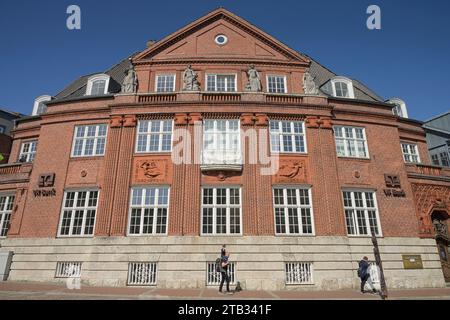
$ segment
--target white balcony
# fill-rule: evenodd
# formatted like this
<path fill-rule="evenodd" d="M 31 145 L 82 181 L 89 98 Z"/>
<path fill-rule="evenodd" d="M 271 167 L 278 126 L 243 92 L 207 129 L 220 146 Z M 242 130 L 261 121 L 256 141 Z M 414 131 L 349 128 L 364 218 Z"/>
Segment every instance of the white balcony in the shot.
<path fill-rule="evenodd" d="M 234 150 L 232 151 L 212 150 L 214 151 L 203 151 L 202 156 L 202 163 L 200 167 L 202 171 L 242 171 L 243 162 L 241 153 Z"/>

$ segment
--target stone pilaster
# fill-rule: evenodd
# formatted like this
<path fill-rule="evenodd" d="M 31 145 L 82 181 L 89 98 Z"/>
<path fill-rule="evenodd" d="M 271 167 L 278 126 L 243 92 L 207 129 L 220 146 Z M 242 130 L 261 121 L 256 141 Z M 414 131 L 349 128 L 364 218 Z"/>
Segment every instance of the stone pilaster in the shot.
<path fill-rule="evenodd" d="M 105 159 L 105 173 L 104 183 L 101 190 L 96 220 L 96 225 L 95 236 L 108 236 L 110 231 L 111 215 L 114 202 L 114 193 L 116 177 L 115 171 L 116 172 L 121 142 L 121 134 L 123 121 L 122 116 L 113 116 L 110 120 L 110 124 L 106 148 Z"/>
<path fill-rule="evenodd" d="M 28 190 L 27 188 L 19 188 L 16 193 L 13 208 L 13 212 L 11 218 L 10 227 L 8 231 L 8 237 L 19 236 L 22 224 L 22 220 L 25 208 Z"/>
<path fill-rule="evenodd" d="M 128 115 L 124 117 L 118 163 L 116 172 L 116 176 L 114 200 L 114 204 L 112 208 L 112 217 L 110 234 L 113 236 L 124 236 L 126 233 L 127 220 L 129 204 L 128 200 L 130 191 L 130 180 L 132 167 L 132 163 L 136 122 L 136 117 L 132 115 Z"/>

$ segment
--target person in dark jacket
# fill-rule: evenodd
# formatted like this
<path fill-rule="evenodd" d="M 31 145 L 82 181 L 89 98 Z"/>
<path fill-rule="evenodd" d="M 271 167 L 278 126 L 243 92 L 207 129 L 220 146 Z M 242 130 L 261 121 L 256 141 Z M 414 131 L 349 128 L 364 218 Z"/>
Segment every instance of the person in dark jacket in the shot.
<path fill-rule="evenodd" d="M 373 285 L 370 275 L 369 270 L 368 270 L 370 266 L 368 261 L 368 257 L 364 256 L 362 260 L 359 263 L 358 276 L 360 277 L 361 281 L 361 293 L 365 293 L 364 289 L 366 282 L 367 282 L 372 289 L 373 293 L 377 292 L 374 286 Z"/>
<path fill-rule="evenodd" d="M 221 281 L 220 285 L 219 290 L 220 293 L 224 293 L 222 291 L 224 283 L 226 282 L 226 286 L 227 294 L 233 294 L 230 290 L 230 278 L 228 273 L 229 257 L 229 253 L 227 249 L 226 250 L 226 245 L 223 245 L 222 249 L 221 250 Z"/>

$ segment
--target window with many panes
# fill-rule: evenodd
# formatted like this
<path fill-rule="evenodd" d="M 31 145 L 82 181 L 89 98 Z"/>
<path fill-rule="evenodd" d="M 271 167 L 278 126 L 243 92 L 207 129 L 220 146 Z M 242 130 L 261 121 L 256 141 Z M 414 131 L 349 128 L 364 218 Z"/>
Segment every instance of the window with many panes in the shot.
<path fill-rule="evenodd" d="M 268 88 L 268 92 L 271 93 L 286 93 L 286 78 L 285 76 L 281 76 L 269 75 L 267 78 Z"/>
<path fill-rule="evenodd" d="M 94 232 L 96 214 L 99 192 L 98 190 L 83 190 L 81 191 L 66 191 L 64 195 L 62 212 L 59 230 L 59 236 L 92 236 Z"/>
<path fill-rule="evenodd" d="M 104 155 L 105 149 L 106 140 L 107 132 L 107 124 L 97 124 L 99 125 L 76 126 L 72 152 L 72 157 L 79 157 L 100 156 Z"/>
<path fill-rule="evenodd" d="M 36 154 L 37 146 L 37 140 L 33 140 L 35 141 L 29 141 L 22 143 L 19 159 L 20 162 L 33 162 L 34 159 Z"/>
<path fill-rule="evenodd" d="M 202 164 L 240 164 L 242 160 L 240 148 L 240 133 L 239 120 L 204 120 L 203 126 L 204 130 L 203 135 L 203 141 Z"/>
<path fill-rule="evenodd" d="M 364 128 L 356 127 L 338 126 L 334 126 L 334 130 L 336 146 L 337 154 L 338 156 L 343 157 L 368 158 L 368 151 L 366 137 Z"/>
<path fill-rule="evenodd" d="M 207 91 L 228 92 L 235 92 L 236 90 L 236 75 L 223 75 L 209 74 L 206 76 L 207 80 Z"/>
<path fill-rule="evenodd" d="M 201 225 L 202 235 L 237 235 L 241 234 L 241 212 L 240 189 L 239 187 L 209 188 L 206 187 L 202 189 L 202 204 Z"/>
<path fill-rule="evenodd" d="M 1 195 L 0 193 L 0 237 L 6 237 L 8 231 L 12 213 L 15 196 L 13 195 Z"/>
<path fill-rule="evenodd" d="M 156 82 L 156 92 L 174 92 L 175 90 L 175 75 L 173 74 L 171 75 L 157 75 Z"/>
<path fill-rule="evenodd" d="M 404 161 L 407 163 L 420 163 L 420 160 L 417 146 L 416 144 L 406 143 L 401 143 L 402 153 L 403 153 Z"/>
<path fill-rule="evenodd" d="M 105 94 L 106 80 L 95 80 L 97 81 L 93 81 L 92 84 L 91 95 L 101 95 Z"/>
<path fill-rule="evenodd" d="M 168 152 L 172 151 L 172 131 L 173 125 L 172 120 L 140 120 L 138 123 L 138 130 L 136 148 L 136 152 L 141 153 Z"/>
<path fill-rule="evenodd" d="M 381 234 L 375 193 L 368 191 L 343 191 L 344 208 L 347 230 L 348 235 L 366 235 L 371 236 L 372 232 L 379 237 Z"/>
<path fill-rule="evenodd" d="M 450 167 L 450 164 L 449 153 L 445 151 L 444 152 L 440 152 L 439 155 L 441 165 L 445 167 Z"/>
<path fill-rule="evenodd" d="M 270 120 L 270 134 L 271 150 L 272 152 L 291 153 L 306 153 L 305 133 L 304 122 L 296 121 L 284 121 Z"/>
<path fill-rule="evenodd" d="M 131 189 L 131 199 L 129 223 L 129 235 L 165 235 L 167 232 L 168 210 L 169 202 L 169 187 L 136 187 Z"/>
<path fill-rule="evenodd" d="M 311 192 L 309 188 L 294 187 L 278 188 L 279 187 L 273 189 L 274 203 L 275 221 L 276 233 L 281 235 L 285 234 L 302 235 L 310 235 L 314 234 L 313 223 L 313 219 L 311 199 Z"/>

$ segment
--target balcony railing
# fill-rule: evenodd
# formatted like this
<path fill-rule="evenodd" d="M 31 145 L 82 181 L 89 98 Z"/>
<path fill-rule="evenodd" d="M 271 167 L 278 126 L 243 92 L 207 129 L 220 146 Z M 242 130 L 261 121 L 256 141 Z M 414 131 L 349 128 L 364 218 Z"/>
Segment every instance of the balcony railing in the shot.
<path fill-rule="evenodd" d="M 438 166 L 430 165 L 417 164 L 415 165 L 408 165 L 407 167 L 407 171 L 410 176 L 421 177 L 433 177 L 450 181 L 450 168 L 447 168 Z"/>
<path fill-rule="evenodd" d="M 32 169 L 32 163 L 15 163 L 11 164 L 0 165 L 0 184 L 15 183 L 25 182 L 29 181 L 29 177 Z"/>
<path fill-rule="evenodd" d="M 0 175 L 6 175 L 19 173 L 22 164 L 20 163 L 16 163 L 18 164 L 8 164 L 0 165 Z"/>
<path fill-rule="evenodd" d="M 238 152 L 232 151 L 233 152 L 215 151 L 204 151 L 202 154 L 202 163 L 200 167 L 202 171 L 218 170 L 223 171 L 241 171 L 243 163 L 242 159 L 242 155 Z"/>

